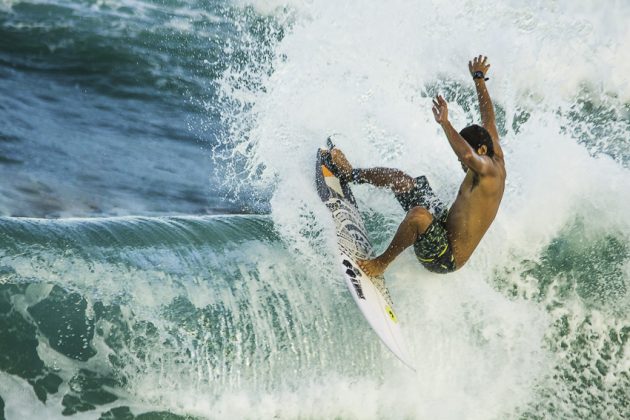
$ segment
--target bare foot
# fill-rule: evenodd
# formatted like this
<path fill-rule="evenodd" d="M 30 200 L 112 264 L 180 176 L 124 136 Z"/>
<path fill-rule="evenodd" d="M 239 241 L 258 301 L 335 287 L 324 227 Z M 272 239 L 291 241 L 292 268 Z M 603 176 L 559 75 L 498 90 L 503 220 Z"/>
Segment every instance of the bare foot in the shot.
<path fill-rule="evenodd" d="M 337 148 L 333 148 L 331 151 L 331 154 L 333 162 L 339 171 L 341 176 L 348 179 L 351 175 L 353 167 L 349 162 L 341 150 Z"/>
<path fill-rule="evenodd" d="M 388 264 L 382 261 L 378 258 L 370 260 L 357 260 L 357 263 L 362 270 L 368 275 L 372 277 L 377 277 L 383 274 L 386 269 Z"/>

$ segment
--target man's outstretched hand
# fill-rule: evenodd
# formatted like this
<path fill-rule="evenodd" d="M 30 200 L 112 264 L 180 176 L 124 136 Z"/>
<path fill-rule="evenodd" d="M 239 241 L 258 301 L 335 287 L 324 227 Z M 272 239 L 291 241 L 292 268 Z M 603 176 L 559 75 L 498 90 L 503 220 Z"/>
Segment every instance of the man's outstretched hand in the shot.
<path fill-rule="evenodd" d="M 488 60 L 486 56 L 479 55 L 478 57 L 473 58 L 473 60 L 468 62 L 469 69 L 471 76 L 477 71 L 481 71 L 485 77 L 491 65 L 486 61 Z"/>
<path fill-rule="evenodd" d="M 433 101 L 433 105 L 432 109 L 436 122 L 441 125 L 448 122 L 448 108 L 447 103 L 441 95 L 438 95 Z"/>

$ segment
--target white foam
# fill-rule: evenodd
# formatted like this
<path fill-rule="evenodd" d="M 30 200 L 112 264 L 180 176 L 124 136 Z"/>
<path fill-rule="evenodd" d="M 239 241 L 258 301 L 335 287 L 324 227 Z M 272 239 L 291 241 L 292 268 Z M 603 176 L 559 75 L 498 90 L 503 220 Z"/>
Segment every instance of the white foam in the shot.
<path fill-rule="evenodd" d="M 429 418 L 493 418 L 509 416 L 532 399 L 536 383 L 543 381 L 553 358 L 543 341 L 552 320 L 541 303 L 512 299 L 494 290 L 495 274 L 521 269 L 521 261 L 538 259 L 542 250 L 576 217 L 586 218 L 603 229 L 630 237 L 627 215 L 630 203 L 618 198 L 629 196 L 628 170 L 606 155 L 595 158 L 562 128 L 573 124 L 566 114 L 586 86 L 595 104 L 602 98 L 622 113 L 623 101 L 629 100 L 630 30 L 625 23 L 630 17 L 630 5 L 617 2 L 614 7 L 601 8 L 597 2 L 560 1 L 535 5 L 518 2 L 457 1 L 437 4 L 428 1 L 348 2 L 324 1 L 290 3 L 297 20 L 276 48 L 272 74 L 263 80 L 264 90 L 249 91 L 241 88 L 227 96 L 253 108 L 233 121 L 231 145 L 257 171 L 244 182 L 263 188 L 273 187 L 272 216 L 278 230 L 297 255 L 313 255 L 312 241 L 307 238 L 315 232 L 325 232 L 328 246 L 334 247 L 334 237 L 313 186 L 312 166 L 315 151 L 331 133 L 344 133 L 336 141 L 356 166 L 394 166 L 415 175 L 426 174 L 442 199 L 451 202 L 463 177 L 456 158 L 432 117 L 427 90 L 436 86 L 439 93 L 457 88 L 461 96 L 474 89 L 466 65 L 475 54 L 488 54 L 492 65 L 488 86 L 495 103 L 507 112 L 504 138 L 509 183 L 496 221 L 465 268 L 450 276 L 434 276 L 421 269 L 408 252 L 393 264 L 387 276 L 400 319 L 405 322 L 420 372 L 418 378 L 401 379 L 398 373 L 387 372 L 382 383 L 358 382 L 355 392 L 367 396 L 355 407 L 352 398 L 339 402 L 334 415 L 376 418 L 392 407 L 403 407 L 400 417 Z M 362 210 L 384 214 L 387 224 L 402 215 L 395 201 L 367 187 L 355 188 Z M 480 119 L 475 106 L 470 113 L 451 100 L 450 114 L 456 128 Z M 251 1 L 259 9 L 279 13 L 279 2 Z M 519 296 L 533 297 L 536 285 L 523 280 Z M 530 117 L 515 131 L 511 124 L 524 109 Z M 316 391 L 310 388 L 299 400 L 308 407 Z M 370 395 L 378 395 L 379 405 L 370 404 Z M 314 415 L 306 407 L 300 415 Z M 330 387 L 342 386 L 345 378 Z"/>

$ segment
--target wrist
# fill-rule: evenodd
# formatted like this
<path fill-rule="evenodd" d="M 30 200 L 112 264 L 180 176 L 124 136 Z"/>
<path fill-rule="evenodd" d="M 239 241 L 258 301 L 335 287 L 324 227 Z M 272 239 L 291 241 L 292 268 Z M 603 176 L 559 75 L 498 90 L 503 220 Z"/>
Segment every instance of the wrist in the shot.
<path fill-rule="evenodd" d="M 478 70 L 473 72 L 472 73 L 472 77 L 475 82 L 480 81 L 487 81 L 488 79 L 483 71 Z"/>

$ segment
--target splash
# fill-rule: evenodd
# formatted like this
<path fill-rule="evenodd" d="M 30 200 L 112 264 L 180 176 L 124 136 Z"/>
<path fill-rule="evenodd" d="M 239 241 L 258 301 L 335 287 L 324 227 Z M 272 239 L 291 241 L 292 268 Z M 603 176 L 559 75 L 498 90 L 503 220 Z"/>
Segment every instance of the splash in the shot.
<path fill-rule="evenodd" d="M 393 166 L 415 175 L 425 174 L 444 201 L 452 202 L 462 178 L 458 163 L 430 114 L 431 97 L 441 92 L 450 103 L 450 116 L 456 128 L 479 120 L 474 89 L 467 70 L 467 60 L 480 53 L 491 57 L 489 88 L 495 103 L 508 174 L 506 193 L 496 221 L 467 267 L 451 276 L 436 278 L 420 270 L 408 254 L 389 270 L 388 282 L 415 347 L 416 358 L 426 363 L 422 380 L 414 379 L 397 403 L 402 406 L 411 392 L 418 403 L 409 408 L 412 417 L 460 418 L 477 412 L 480 418 L 550 411 L 562 415 L 621 415 L 628 400 L 617 393 L 628 385 L 621 356 L 594 364 L 586 363 L 611 345 L 619 356 L 627 353 L 624 338 L 605 340 L 608 329 L 623 338 L 627 327 L 628 281 L 630 227 L 627 220 L 629 187 L 627 162 L 630 155 L 628 107 L 630 89 L 625 76 L 629 63 L 630 31 L 620 23 L 630 15 L 629 7 L 601 10 L 596 3 L 564 1 L 523 6 L 515 2 L 453 2 L 437 7 L 430 1 L 372 3 L 319 1 L 291 3 L 290 12 L 272 2 L 253 2 L 254 6 L 279 17 L 292 16 L 289 30 L 271 44 L 274 58 L 257 74 L 261 76 L 253 89 L 228 87 L 224 92 L 239 103 L 243 113 L 229 121 L 231 132 L 225 146 L 246 163 L 244 173 L 227 178 L 237 188 L 245 183 L 267 192 L 275 227 L 300 261 L 323 245 L 333 250 L 332 233 L 312 187 L 312 155 L 330 133 L 341 133 L 336 142 L 356 167 Z M 354 190 L 377 247 L 385 247 L 402 215 L 390 194 L 361 185 Z M 604 341 L 578 344 L 589 330 Z M 431 396 L 441 401 L 449 399 L 448 407 L 432 405 Z M 553 395 L 554 386 L 566 389 L 561 397 Z M 602 302 L 618 309 L 603 313 Z M 553 342 L 567 334 L 560 349 Z M 584 264 L 566 262 L 585 257 Z M 375 385 L 384 401 L 386 391 Z M 313 242 L 324 234 L 327 242 Z M 580 409 L 586 401 L 594 407 Z M 587 392 L 592 381 L 599 385 Z M 586 223 L 586 231 L 574 227 Z"/>

